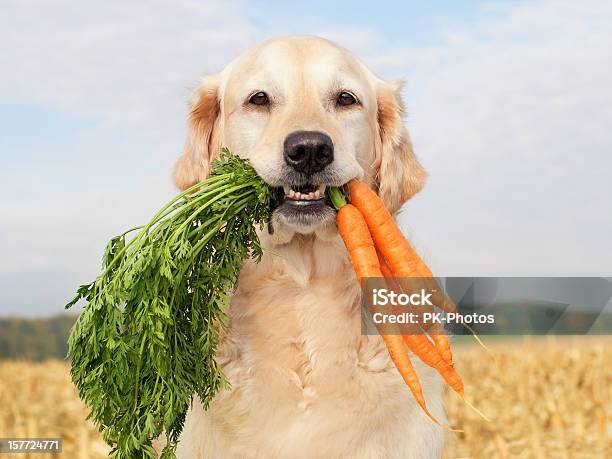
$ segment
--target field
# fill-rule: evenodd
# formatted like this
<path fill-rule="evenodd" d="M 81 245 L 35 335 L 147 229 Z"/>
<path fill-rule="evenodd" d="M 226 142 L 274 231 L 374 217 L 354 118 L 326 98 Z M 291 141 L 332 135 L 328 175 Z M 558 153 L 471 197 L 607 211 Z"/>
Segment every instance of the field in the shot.
<path fill-rule="evenodd" d="M 447 394 L 448 415 L 452 425 L 465 431 L 450 438 L 445 458 L 595 458 L 612 457 L 612 375 L 611 342 L 608 338 L 526 340 L 497 343 L 490 347 L 491 353 L 473 345 L 460 345 L 455 348 L 457 366 L 466 383 L 466 398 L 491 418 L 491 422 L 484 421 L 462 401 L 451 393 Z M 87 413 L 70 382 L 67 364 L 57 361 L 42 363 L 0 362 L 0 437 L 61 437 L 64 443 L 62 457 L 83 459 L 105 457 L 107 449 L 92 424 L 84 420 Z M 47 455 L 19 455 L 20 458 L 58 457 Z"/>
<path fill-rule="evenodd" d="M 456 365 L 466 384 L 466 399 L 491 418 L 491 422 L 484 421 L 453 393 L 447 392 L 448 417 L 453 426 L 463 429 L 465 433 L 457 435 L 447 448 L 447 457 L 500 458 L 551 458 L 568 459 L 612 457 L 612 342 L 608 337 L 580 338 L 553 338 L 503 342 L 491 345 L 491 355 L 479 348 L 472 346 L 457 347 Z"/>

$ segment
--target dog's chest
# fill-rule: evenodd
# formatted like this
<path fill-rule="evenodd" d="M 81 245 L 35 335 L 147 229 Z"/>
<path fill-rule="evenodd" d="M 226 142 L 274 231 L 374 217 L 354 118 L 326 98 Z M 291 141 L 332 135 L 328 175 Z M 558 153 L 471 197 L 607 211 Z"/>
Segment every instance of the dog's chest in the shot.
<path fill-rule="evenodd" d="M 222 362 L 226 374 L 236 391 L 227 398 L 246 416 L 245 432 L 251 429 L 289 432 L 299 427 L 299 431 L 318 435 L 337 430 L 341 426 L 350 427 L 356 417 L 375 417 L 390 396 L 379 388 L 399 383 L 380 337 L 362 336 L 359 306 L 359 290 L 349 283 L 327 279 L 311 281 L 306 289 L 282 278 L 277 284 L 267 283 L 264 287 L 237 294 L 232 302 L 230 335 L 224 345 Z"/>
<path fill-rule="evenodd" d="M 184 437 L 194 438 L 206 431 L 194 444 L 211 453 L 185 457 L 305 457 L 345 457 L 348 450 L 352 457 L 408 457 L 406 450 L 420 442 L 440 441 L 440 437 L 420 411 L 392 364 L 380 336 L 362 336 L 358 286 L 342 272 L 337 278 L 311 279 L 305 287 L 284 276 L 246 280 L 233 298 L 230 310 L 231 326 L 220 347 L 218 360 L 232 388 L 219 394 L 206 412 L 190 413 Z M 432 389 L 435 397 L 431 407 L 440 417 L 439 386 L 432 383 L 431 374 L 422 374 L 425 393 Z"/>

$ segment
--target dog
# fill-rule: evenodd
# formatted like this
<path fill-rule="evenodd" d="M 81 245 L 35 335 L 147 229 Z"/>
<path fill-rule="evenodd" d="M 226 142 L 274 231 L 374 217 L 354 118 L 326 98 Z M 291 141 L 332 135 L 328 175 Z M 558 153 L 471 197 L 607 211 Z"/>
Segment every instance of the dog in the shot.
<path fill-rule="evenodd" d="M 188 120 L 189 130 L 183 154 L 176 164 L 174 180 L 182 190 L 208 177 L 211 160 L 225 147 L 249 160 L 263 180 L 280 191 L 282 196 L 272 213 L 270 231 L 260 231 L 264 255 L 259 263 L 247 262 L 243 268 L 228 311 L 230 326 L 221 338 L 216 358 L 232 387 L 221 391 L 205 411 L 196 397 L 178 443 L 177 456 L 182 459 L 216 458 L 440 458 L 445 432 L 426 417 L 394 367 L 381 337 L 361 334 L 360 289 L 335 223 L 335 213 L 325 195 L 325 187 L 342 185 L 356 177 L 373 186 L 393 214 L 423 187 L 427 175 L 415 156 L 403 121 L 404 109 L 400 94 L 401 83 L 382 81 L 346 50 L 319 37 L 287 37 L 270 40 L 243 53 L 218 74 L 203 78 L 194 95 Z M 441 383 L 433 370 L 414 360 L 429 408 L 435 418 L 444 421 Z"/>

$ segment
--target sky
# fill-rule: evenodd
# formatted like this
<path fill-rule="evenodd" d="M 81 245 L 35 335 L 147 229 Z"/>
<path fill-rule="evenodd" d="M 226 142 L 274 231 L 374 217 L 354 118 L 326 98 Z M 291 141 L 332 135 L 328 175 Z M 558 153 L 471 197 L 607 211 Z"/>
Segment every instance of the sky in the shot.
<path fill-rule="evenodd" d="M 382 78 L 406 80 L 404 97 L 408 112 L 407 122 L 416 153 L 431 175 L 424 191 L 404 206 L 399 218 L 400 225 L 438 276 L 612 276 L 612 208 L 610 204 L 612 161 L 612 3 L 605 1 L 362 1 L 205 1 L 94 2 L 9 0 L 3 2 L 0 29 L 0 315 L 48 315 L 59 312 L 77 285 L 91 281 L 98 271 L 103 247 L 110 237 L 144 221 L 176 192 L 170 174 L 184 141 L 188 97 L 202 75 L 217 72 L 243 49 L 269 37 L 292 34 L 319 34 L 348 48 Z"/>

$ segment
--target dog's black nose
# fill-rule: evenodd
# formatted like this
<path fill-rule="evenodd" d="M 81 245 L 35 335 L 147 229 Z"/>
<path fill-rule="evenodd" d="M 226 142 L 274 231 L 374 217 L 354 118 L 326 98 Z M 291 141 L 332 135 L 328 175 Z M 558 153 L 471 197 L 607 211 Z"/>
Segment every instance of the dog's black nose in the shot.
<path fill-rule="evenodd" d="M 284 142 L 284 158 L 286 163 L 294 169 L 307 175 L 311 175 L 322 170 L 333 161 L 333 143 L 330 137 L 322 132 L 312 131 L 297 131 L 288 135 Z"/>

